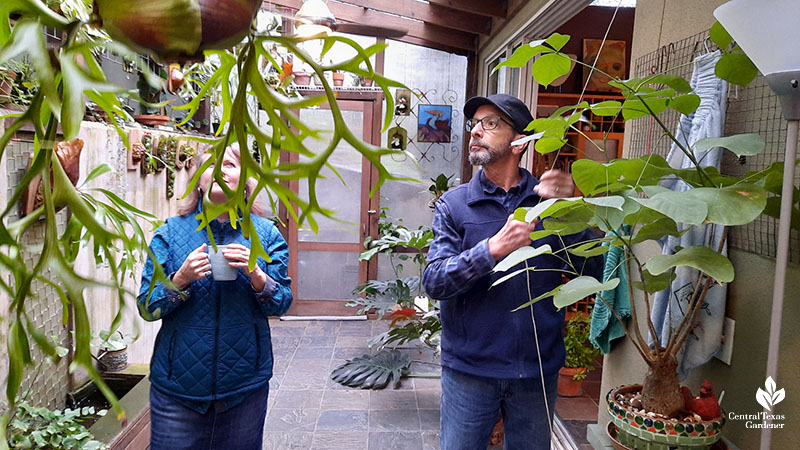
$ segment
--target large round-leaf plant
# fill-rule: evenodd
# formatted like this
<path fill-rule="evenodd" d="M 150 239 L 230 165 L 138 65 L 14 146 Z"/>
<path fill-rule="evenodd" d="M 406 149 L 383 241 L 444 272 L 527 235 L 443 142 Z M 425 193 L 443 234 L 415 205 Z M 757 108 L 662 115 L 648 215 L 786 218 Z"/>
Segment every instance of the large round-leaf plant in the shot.
<path fill-rule="evenodd" d="M 617 277 L 599 280 L 584 274 L 571 260 L 571 256 L 588 257 L 606 253 L 611 245 L 624 249 L 623 265 L 637 277 L 628 276 L 628 290 L 632 299 L 636 290 L 643 297 L 646 311 L 637 311 L 636 302 L 632 302 L 632 325 L 625 331 L 649 368 L 643 384 L 643 403 L 646 410 L 670 416 L 684 408 L 677 377 L 677 356 L 688 337 L 711 284 L 733 281 L 735 268 L 719 248 L 695 246 L 678 249 L 673 255 L 657 255 L 644 259 L 632 250 L 635 244 L 680 235 L 695 227 L 708 225 L 726 227 L 750 223 L 766 210 L 769 194 L 780 194 L 782 162 L 740 177 L 722 174 L 713 167 L 704 167 L 696 156 L 716 146 L 740 156 L 757 154 L 765 148 L 764 139 L 754 133 L 701 140 L 690 146 L 675 136 L 658 115 L 670 108 L 688 116 L 698 108 L 700 100 L 686 80 L 672 74 L 656 74 L 647 77 L 622 80 L 609 76 L 612 85 L 621 91 L 623 101 L 585 102 L 560 108 L 550 116 L 532 121 L 527 128 L 537 140 L 535 150 L 540 153 L 556 152 L 569 143 L 565 134 L 570 132 L 582 135 L 603 154 L 604 146 L 587 137 L 579 123 L 584 113 L 634 120 L 648 116 L 693 164 L 691 168 L 675 169 L 660 155 L 650 154 L 637 158 L 624 158 L 602 161 L 579 159 L 572 164 L 572 175 L 583 197 L 544 201 L 535 207 L 515 211 L 516 219 L 529 222 L 542 218 L 544 229 L 530 234 L 533 240 L 550 235 L 569 235 L 589 227 L 597 227 L 605 233 L 604 237 L 555 250 L 548 246 L 523 248 L 509 255 L 495 270 L 505 271 L 539 254 L 551 254 L 566 262 L 572 280 L 528 301 L 515 310 L 522 310 L 541 300 L 551 298 L 560 309 L 594 293 L 598 302 L 606 302 L 601 292 L 615 288 L 620 281 Z M 684 319 L 666 342 L 661 342 L 650 317 L 651 294 L 666 288 L 673 277 L 672 269 L 682 266 L 699 270 L 701 277 L 691 296 Z M 568 37 L 556 34 L 546 39 L 523 46 L 499 66 L 524 67 L 531 58 L 539 56 L 531 74 L 544 86 L 565 72 L 560 61 L 568 56 L 560 52 Z M 723 51 L 716 73 L 734 83 L 745 84 L 754 78 L 749 61 L 738 69 L 731 61 L 747 57 L 725 37 L 724 29 L 715 24 L 713 36 Z M 659 183 L 680 179 L 692 189 L 680 191 L 669 190 Z M 527 266 L 496 281 L 500 284 L 513 276 L 528 275 L 537 268 Z M 639 330 L 642 320 L 654 341 L 651 346 Z M 619 321 L 623 319 L 606 303 Z M 553 64 L 541 63 L 548 56 Z"/>

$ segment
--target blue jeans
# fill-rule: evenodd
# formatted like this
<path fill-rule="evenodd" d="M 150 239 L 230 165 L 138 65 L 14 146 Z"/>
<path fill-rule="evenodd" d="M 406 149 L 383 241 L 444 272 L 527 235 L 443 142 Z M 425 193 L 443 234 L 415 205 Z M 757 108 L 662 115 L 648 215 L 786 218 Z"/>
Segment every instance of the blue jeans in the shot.
<path fill-rule="evenodd" d="M 213 403 L 205 414 L 201 414 L 183 405 L 175 399 L 151 387 L 150 394 L 151 420 L 151 450 L 260 450 L 262 446 L 264 424 L 269 386 L 253 392 L 240 404 L 218 413 Z"/>
<path fill-rule="evenodd" d="M 505 428 L 504 449 L 509 450 L 547 450 L 551 449 L 550 432 L 540 377 L 517 379 L 498 379 L 475 376 L 444 367 L 442 371 L 441 424 L 441 450 L 486 450 L 494 426 L 501 414 Z M 551 421 L 554 411 L 557 383 L 557 374 L 544 377 Z"/>

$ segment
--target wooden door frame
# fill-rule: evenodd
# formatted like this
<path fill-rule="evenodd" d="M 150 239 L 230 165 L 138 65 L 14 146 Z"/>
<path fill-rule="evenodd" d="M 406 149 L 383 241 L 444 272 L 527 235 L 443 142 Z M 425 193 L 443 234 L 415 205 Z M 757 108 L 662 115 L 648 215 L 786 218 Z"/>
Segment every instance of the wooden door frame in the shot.
<path fill-rule="evenodd" d="M 343 300 L 300 300 L 297 295 L 298 255 L 299 250 L 315 250 L 324 245 L 326 249 L 336 248 L 347 251 L 363 251 L 362 243 L 367 236 L 377 237 L 380 202 L 379 190 L 370 197 L 369 193 L 378 181 L 378 171 L 366 158 L 362 157 L 362 169 L 360 231 L 360 243 L 302 243 L 297 240 L 298 227 L 296 222 L 292 220 L 285 205 L 281 204 L 279 211 L 281 219 L 288 225 L 285 229 L 286 239 L 289 244 L 289 275 L 292 280 L 292 292 L 294 299 L 287 315 L 309 316 L 326 315 L 356 315 L 357 308 L 345 307 Z M 382 92 L 368 91 L 338 91 L 337 103 L 351 104 L 357 102 L 363 102 L 364 126 L 363 135 L 370 144 L 380 146 L 381 135 L 382 103 L 384 97 Z M 377 257 L 373 261 L 359 261 L 359 283 L 377 277 Z M 300 157 L 296 153 L 282 152 L 281 162 L 294 162 Z M 299 180 L 293 180 L 285 183 L 291 189 L 297 192 L 299 188 Z M 324 91 L 303 90 L 302 95 L 323 95 Z M 321 108 L 330 109 L 330 104 L 324 103 Z"/>

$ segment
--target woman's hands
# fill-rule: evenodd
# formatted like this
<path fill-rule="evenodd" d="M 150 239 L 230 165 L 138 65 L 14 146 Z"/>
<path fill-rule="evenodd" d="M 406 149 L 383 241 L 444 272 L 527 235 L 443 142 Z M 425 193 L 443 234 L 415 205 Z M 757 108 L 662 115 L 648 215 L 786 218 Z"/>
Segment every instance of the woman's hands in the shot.
<path fill-rule="evenodd" d="M 172 278 L 173 283 L 181 290 L 186 289 L 192 281 L 204 279 L 211 274 L 211 267 L 207 251 L 207 244 L 202 244 L 201 246 L 192 251 Z M 238 244 L 227 244 L 222 251 L 222 255 L 228 260 L 228 264 L 232 267 L 244 269 L 251 279 L 251 284 L 256 291 L 261 291 L 266 284 L 266 279 L 267 275 L 256 265 L 253 271 L 248 271 L 248 262 L 250 255 L 250 249 L 244 245 Z"/>
<path fill-rule="evenodd" d="M 186 289 L 192 281 L 199 280 L 204 278 L 211 274 L 211 266 L 206 252 L 207 244 L 204 244 L 192 251 L 183 263 L 179 270 L 173 275 L 172 282 L 181 290 Z"/>
<path fill-rule="evenodd" d="M 263 290 L 266 284 L 266 280 L 267 274 L 262 271 L 257 264 L 252 272 L 248 270 L 248 263 L 250 256 L 250 249 L 242 244 L 227 244 L 225 248 L 222 252 L 223 256 L 228 259 L 230 267 L 242 268 L 250 276 L 252 287 L 257 291 Z"/>

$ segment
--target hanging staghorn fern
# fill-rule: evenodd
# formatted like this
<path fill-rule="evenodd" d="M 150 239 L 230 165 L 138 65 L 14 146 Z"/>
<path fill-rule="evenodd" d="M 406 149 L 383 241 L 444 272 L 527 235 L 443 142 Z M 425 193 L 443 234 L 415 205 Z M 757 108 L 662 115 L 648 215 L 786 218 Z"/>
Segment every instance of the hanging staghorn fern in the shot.
<path fill-rule="evenodd" d="M 365 48 L 345 36 L 320 37 L 327 52 L 336 43 L 352 48 L 355 57 L 335 64 L 321 65 L 299 47 L 303 40 L 282 36 L 247 34 L 253 13 L 230 13 L 229 2 L 252 6 L 254 1 L 144 1 L 132 2 L 98 0 L 96 20 L 90 23 L 72 19 L 48 8 L 41 0 L 1 0 L 0 5 L 0 63 L 22 57 L 30 60 L 39 81 L 29 108 L 14 116 L 0 139 L 0 159 L 14 135 L 26 125 L 35 131 L 34 150 L 30 167 L 0 213 L 0 271 L 12 275 L 0 284 L 0 291 L 10 298 L 9 309 L 1 313 L 8 326 L 8 374 L 5 394 L 11 403 L 0 419 L 0 435 L 4 435 L 25 371 L 32 367 L 31 348 L 33 344 L 53 359 L 59 359 L 54 347 L 25 312 L 34 282 L 47 284 L 57 292 L 56 300 L 72 311 L 75 335 L 73 364 L 84 369 L 111 403 L 120 420 L 125 416 L 117 400 L 93 366 L 89 343 L 92 333 L 84 296 L 87 288 L 101 286 L 113 288 L 118 312 L 109 328 L 113 331 L 121 325 L 126 302 L 132 295 L 124 289 L 125 280 L 135 275 L 136 263 L 149 253 L 146 233 L 160 224 L 160 218 L 138 209 L 107 189 L 73 186 L 53 150 L 60 128 L 65 141 L 77 137 L 85 112 L 85 96 L 103 110 L 127 147 L 130 143 L 121 123 L 133 121 L 119 102 L 125 91 L 109 81 L 94 54 L 108 51 L 134 64 L 153 87 L 163 83 L 136 51 L 148 46 L 124 34 L 120 20 L 134 20 L 167 11 L 194 3 L 200 7 L 200 20 L 171 20 L 164 47 L 150 50 L 164 59 L 199 56 L 202 49 L 234 46 L 226 50 L 204 50 L 202 56 L 220 61 L 193 99 L 185 107 L 187 120 L 193 116 L 203 98 L 213 91 L 218 92 L 223 111 L 215 137 L 188 136 L 205 145 L 210 156 L 190 181 L 187 192 L 193 191 L 203 171 L 209 170 L 220 183 L 223 151 L 234 142 L 247 149 L 249 137 L 255 140 L 259 155 L 258 161 L 248 152 L 242 152 L 241 182 L 234 190 L 221 183 L 229 200 L 221 205 L 206 203 L 201 220 L 203 227 L 224 213 L 240 211 L 242 232 L 254 243 L 250 263 L 253 267 L 258 257 L 270 260 L 262 247 L 249 212 L 260 191 L 267 192 L 273 211 L 283 204 L 298 224 L 317 232 L 319 216 L 332 217 L 334 212 L 317 201 L 316 183 L 331 154 L 340 143 L 347 142 L 373 165 L 379 176 L 373 194 L 388 179 L 408 179 L 392 176 L 380 158 L 397 152 L 363 142 L 348 127 L 324 72 L 341 71 L 372 78 L 383 91 L 387 103 L 384 127 L 390 124 L 394 103 L 389 87 L 406 87 L 375 73 L 370 58 L 387 48 L 385 42 Z M 283 68 L 266 50 L 274 45 L 282 46 L 321 77 L 323 94 L 311 97 L 290 96 L 265 83 L 261 69 L 271 67 L 283 75 Z M 314 153 L 309 140 L 319 140 L 327 131 L 300 120 L 296 110 L 328 103 L 334 124 L 326 149 Z M 42 205 L 20 220 L 9 222 L 27 184 L 37 176 L 42 177 Z M 87 263 L 108 267 L 109 278 L 89 279 L 74 271 L 79 250 L 88 246 Z M 27 265 L 23 255 L 31 253 L 24 235 L 32 226 L 41 224 L 45 234 L 32 265 Z M 161 145 L 151 137 L 141 168 L 153 170 Z M 42 29 L 45 25 L 66 36 L 58 48 L 48 49 Z M 208 20 L 207 11 L 223 14 L 230 35 L 214 34 L 222 28 Z M 59 230 L 55 210 L 66 205 L 71 213 L 68 226 Z M 101 41 L 82 31 L 104 25 L 113 39 Z M 254 103 L 268 115 L 269 123 L 263 127 L 247 106 Z M 306 184 L 308 195 L 305 199 L 287 187 L 289 180 Z M 302 162 L 287 163 L 279 158 L 285 151 L 310 157 Z M 107 164 L 90 169 L 87 182 L 112 171 Z M 151 287 L 160 282 L 172 286 L 157 263 Z M 244 196 L 247 179 L 254 178 L 257 185 L 249 199 Z M 124 10 L 149 7 L 151 11 Z"/>

